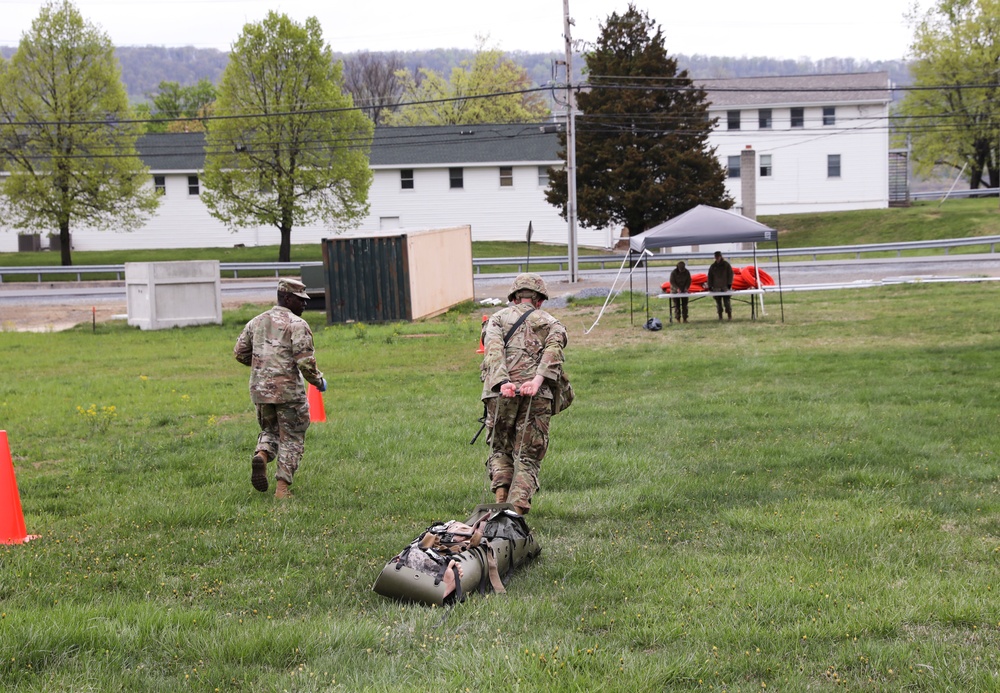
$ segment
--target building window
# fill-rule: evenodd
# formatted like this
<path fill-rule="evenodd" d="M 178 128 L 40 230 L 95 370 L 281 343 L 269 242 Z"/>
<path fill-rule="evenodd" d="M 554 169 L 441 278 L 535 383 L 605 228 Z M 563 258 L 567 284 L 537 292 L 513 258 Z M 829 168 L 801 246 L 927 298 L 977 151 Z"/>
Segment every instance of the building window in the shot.
<path fill-rule="evenodd" d="M 513 187 L 513 168 L 510 166 L 501 166 L 499 169 L 499 181 L 500 187 Z"/>
<path fill-rule="evenodd" d="M 188 189 L 189 195 L 197 196 L 200 194 L 200 190 L 199 179 L 197 175 L 188 176 Z"/>
<path fill-rule="evenodd" d="M 772 155 L 760 155 L 760 177 L 768 177 L 772 176 Z"/>
<path fill-rule="evenodd" d="M 823 126 L 836 124 L 836 114 L 835 107 L 823 107 Z"/>
<path fill-rule="evenodd" d="M 414 174 L 413 169 L 400 169 L 400 177 L 401 189 L 414 189 Z"/>
<path fill-rule="evenodd" d="M 771 129 L 772 125 L 772 109 L 758 109 L 759 129 Z"/>
<path fill-rule="evenodd" d="M 804 127 L 804 108 L 800 107 L 794 107 L 790 109 L 790 126 L 793 128 L 800 128 Z"/>
<path fill-rule="evenodd" d="M 740 168 L 741 156 L 738 155 L 734 156 L 728 156 L 728 178 L 740 178 Z"/>
<path fill-rule="evenodd" d="M 737 110 L 729 110 L 727 113 L 727 130 L 739 130 L 741 126 L 741 111 Z"/>
<path fill-rule="evenodd" d="M 159 195 L 163 196 L 166 192 L 165 183 L 165 175 L 153 175 L 153 182 L 154 190 L 158 196 Z"/>
<path fill-rule="evenodd" d="M 547 187 L 549 184 L 548 166 L 538 166 L 538 187 Z"/>
<path fill-rule="evenodd" d="M 463 168 L 459 167 L 449 168 L 449 180 L 451 189 L 460 189 L 464 187 L 463 172 Z"/>
<path fill-rule="evenodd" d="M 841 177 L 841 155 L 836 155 L 832 154 L 828 155 L 827 174 L 829 178 L 837 178 Z"/>

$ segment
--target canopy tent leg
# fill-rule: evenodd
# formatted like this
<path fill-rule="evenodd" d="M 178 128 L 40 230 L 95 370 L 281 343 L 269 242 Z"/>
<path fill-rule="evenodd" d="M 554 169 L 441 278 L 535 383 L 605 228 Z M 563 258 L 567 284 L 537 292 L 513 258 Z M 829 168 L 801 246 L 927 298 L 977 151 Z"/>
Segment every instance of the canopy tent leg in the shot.
<path fill-rule="evenodd" d="M 775 229 L 776 258 L 779 290 L 779 298 L 781 318 L 782 323 L 784 322 L 783 301 L 783 283 L 781 277 L 780 252 L 780 244 L 778 238 L 778 233 Z"/>
<path fill-rule="evenodd" d="M 628 260 L 630 268 L 629 275 L 629 291 L 630 313 L 630 325 L 634 326 L 633 309 L 633 294 L 632 273 L 633 269 L 632 262 L 632 249 L 630 245 L 628 257 Z"/>
<path fill-rule="evenodd" d="M 648 279 L 648 262 L 649 261 L 644 261 L 645 277 L 645 293 L 646 315 L 646 325 L 648 326 L 650 318 L 649 311 L 649 302 Z M 645 253 L 640 257 L 645 260 Z"/>
<path fill-rule="evenodd" d="M 756 288 L 759 290 L 764 290 L 760 279 L 760 274 L 758 260 L 756 253 L 757 243 L 753 242 L 753 261 L 756 283 Z M 765 314 L 764 309 L 764 294 L 762 293 L 756 297 L 760 301 L 760 313 L 762 317 Z M 751 296 L 751 305 L 754 306 L 755 297 Z M 752 319 L 755 318 L 754 310 L 752 310 Z"/>

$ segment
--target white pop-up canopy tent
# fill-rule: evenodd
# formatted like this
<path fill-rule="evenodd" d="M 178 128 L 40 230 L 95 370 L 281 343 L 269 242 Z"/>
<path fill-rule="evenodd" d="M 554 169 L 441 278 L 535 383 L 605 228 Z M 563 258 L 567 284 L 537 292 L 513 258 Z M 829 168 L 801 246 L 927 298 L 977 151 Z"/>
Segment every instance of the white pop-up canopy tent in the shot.
<path fill-rule="evenodd" d="M 778 235 L 777 231 L 759 222 L 731 211 L 705 205 L 699 205 L 630 239 L 629 258 L 634 253 L 642 254 L 659 248 L 730 243 L 754 243 L 754 264 L 756 268 L 756 243 L 764 241 L 774 241 L 776 245 L 779 297 L 781 297 L 780 258 L 777 247 Z M 647 320 L 648 316 L 648 263 L 646 263 L 647 301 Z M 757 287 L 761 285 L 758 277 Z"/>
<path fill-rule="evenodd" d="M 699 205 L 630 239 L 630 250 L 637 252 L 667 247 L 743 242 L 777 241 L 777 231 L 761 223 L 728 210 L 704 205 Z"/>

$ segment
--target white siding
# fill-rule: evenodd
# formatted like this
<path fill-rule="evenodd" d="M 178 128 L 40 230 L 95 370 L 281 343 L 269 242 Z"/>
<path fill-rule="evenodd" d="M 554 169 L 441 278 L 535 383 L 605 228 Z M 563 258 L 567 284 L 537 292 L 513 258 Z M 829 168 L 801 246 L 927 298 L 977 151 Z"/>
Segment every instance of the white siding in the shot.
<path fill-rule="evenodd" d="M 760 155 L 771 155 L 772 176 L 760 178 L 756 169 L 757 216 L 888 207 L 888 102 L 848 103 L 836 102 L 836 124 L 823 126 L 822 106 L 790 103 L 732 105 L 711 109 L 709 114 L 720 119 L 709 140 L 724 168 L 729 156 L 738 156 L 748 145 L 755 150 L 759 169 Z M 370 212 L 355 229 L 342 232 L 349 235 L 366 235 L 380 230 L 437 228 L 470 225 L 474 241 L 493 240 L 524 241 L 529 222 L 532 226 L 534 243 L 566 244 L 568 236 L 567 223 L 545 199 L 545 187 L 538 184 L 538 167 L 562 162 L 502 162 L 513 169 L 513 187 L 500 187 L 499 164 L 452 164 L 404 167 L 414 169 L 414 189 L 401 189 L 399 168 L 376 168 L 369 198 Z M 212 247 L 278 245 L 279 233 L 274 227 L 252 227 L 233 233 L 210 215 L 198 196 L 188 195 L 188 171 L 155 171 L 166 176 L 166 194 L 156 215 L 140 230 L 130 233 L 98 232 L 78 227 L 72 229 L 75 250 L 102 250 L 124 248 Z M 617 241 L 620 229 L 580 229 L 577 235 L 580 246 L 607 248 Z M 336 234 L 337 230 L 321 224 L 293 228 L 292 243 L 312 243 Z M 15 252 L 18 244 L 16 234 L 0 225 L 0 252 Z M 448 167 L 464 168 L 464 188 L 450 189 Z M 827 177 L 827 155 L 841 155 L 841 177 Z M 728 179 L 726 185 L 739 210 L 742 204 L 740 179 Z M 727 131 L 726 111 L 741 110 L 741 130 Z M 790 107 L 804 107 L 804 127 L 790 128 Z M 772 127 L 764 130 L 758 127 L 758 108 L 772 109 Z"/>
<path fill-rule="evenodd" d="M 538 164 L 513 165 L 513 187 L 499 186 L 499 166 L 464 166 L 464 188 L 450 189 L 448 167 L 414 169 L 414 190 L 401 190 L 399 169 L 376 169 L 369 196 L 370 212 L 358 228 L 340 232 L 348 236 L 366 235 L 386 228 L 419 229 L 471 225 L 474 241 L 487 240 L 525 241 L 529 221 L 532 225 L 534 243 L 567 244 L 568 224 L 544 198 L 544 187 L 538 185 Z M 188 172 L 166 173 L 166 190 L 157 213 L 139 230 L 128 233 L 101 232 L 79 227 L 72 229 L 73 250 L 148 249 L 161 248 L 279 245 L 280 235 L 275 227 L 254 227 L 232 232 L 210 214 L 198 196 L 188 195 Z M 314 243 L 338 233 L 336 229 L 320 224 L 295 227 L 292 232 L 292 243 Z M 609 232 L 601 230 L 578 229 L 578 244 L 585 246 L 608 247 Z M 16 252 L 17 238 L 14 232 L 0 233 L 0 252 Z"/>
<path fill-rule="evenodd" d="M 757 216 L 763 215 L 882 208 L 888 207 L 888 153 L 887 106 L 879 104 L 853 105 L 837 104 L 835 125 L 822 126 L 822 107 L 804 108 L 805 121 L 803 128 L 790 128 L 790 107 L 772 107 L 773 121 L 771 129 L 758 129 L 757 107 L 743 109 L 742 130 L 725 130 L 725 111 L 713 111 L 712 116 L 720 116 L 719 128 L 711 134 L 710 143 L 717 148 L 717 154 L 724 166 L 730 156 L 737 156 L 748 146 L 755 150 L 757 161 Z M 827 177 L 827 156 L 838 153 L 841 158 L 841 177 L 832 179 Z M 740 179 L 727 179 L 727 189 L 736 201 L 737 209 L 742 205 Z M 772 161 L 772 177 L 758 177 L 760 156 L 770 154 Z"/>
<path fill-rule="evenodd" d="M 565 244 L 568 238 L 568 223 L 560 217 L 558 210 L 547 202 L 544 196 L 545 187 L 538 184 L 538 163 L 513 165 L 513 187 L 500 187 L 499 165 L 483 166 L 462 166 L 464 187 L 460 189 L 451 189 L 448 168 L 414 168 L 414 189 L 401 189 L 399 168 L 376 169 L 370 194 L 371 212 L 358 229 L 348 234 L 362 234 L 378 230 L 380 217 L 398 217 L 401 228 L 427 228 L 471 225 L 474 241 L 524 241 L 530 221 L 533 230 L 532 241 L 542 243 Z M 608 235 L 606 231 L 579 229 L 578 236 L 580 245 L 606 246 Z"/>

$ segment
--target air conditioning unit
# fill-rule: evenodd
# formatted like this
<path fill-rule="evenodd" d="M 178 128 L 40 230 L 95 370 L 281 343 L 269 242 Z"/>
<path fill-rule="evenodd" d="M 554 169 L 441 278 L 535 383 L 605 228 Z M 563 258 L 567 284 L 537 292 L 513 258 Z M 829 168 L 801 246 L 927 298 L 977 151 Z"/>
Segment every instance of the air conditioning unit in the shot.
<path fill-rule="evenodd" d="M 36 234 L 18 234 L 18 252 L 37 252 L 41 250 L 41 243 L 40 234 L 34 233 Z"/>

